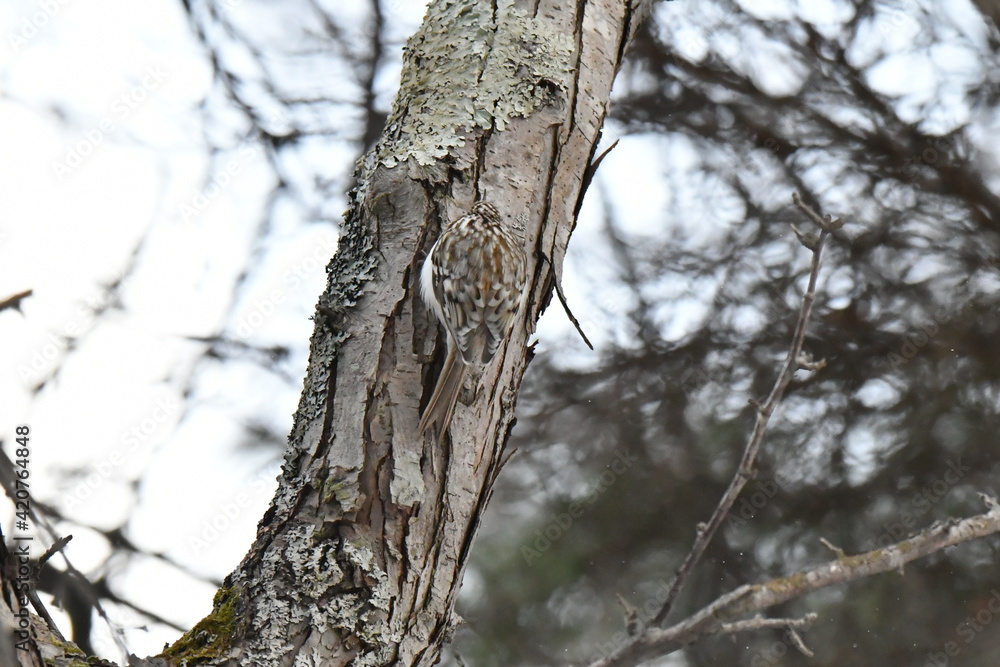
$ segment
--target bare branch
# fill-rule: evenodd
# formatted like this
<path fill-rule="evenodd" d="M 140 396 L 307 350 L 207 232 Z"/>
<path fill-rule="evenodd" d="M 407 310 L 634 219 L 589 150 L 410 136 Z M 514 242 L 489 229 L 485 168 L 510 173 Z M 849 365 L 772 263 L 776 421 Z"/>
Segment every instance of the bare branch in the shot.
<path fill-rule="evenodd" d="M 561 281 L 561 272 L 558 272 L 554 264 L 546 257 L 542 258 L 552 267 L 554 276 L 553 283 L 559 300 L 563 307 L 566 314 L 586 345 L 592 350 L 594 350 L 594 346 L 584 332 L 578 320 L 571 310 L 562 288 Z"/>
<path fill-rule="evenodd" d="M 964 519 L 940 522 L 906 540 L 859 555 L 841 557 L 814 568 L 759 584 L 742 586 L 722 596 L 686 619 L 666 629 L 650 627 L 624 645 L 612 655 L 592 663 L 589 667 L 618 667 L 635 665 L 652 658 L 673 652 L 706 636 L 734 628 L 738 631 L 749 628 L 746 621 L 733 623 L 729 621 L 794 599 L 821 588 L 900 569 L 906 564 L 951 546 L 990 535 L 1000 533 L 1000 505 L 994 497 L 982 496 L 989 509 L 986 513 Z M 779 626 L 795 628 L 785 618 Z"/>
<path fill-rule="evenodd" d="M 756 420 L 739 466 L 720 502 L 708 522 L 699 525 L 697 535 L 693 547 L 679 568 L 663 606 L 652 621 L 652 625 L 661 625 L 666 618 L 675 600 L 718 529 L 721 525 L 748 480 L 754 476 L 756 458 L 771 416 L 779 403 L 796 370 L 813 365 L 811 361 L 805 361 L 802 350 L 807 327 L 813 304 L 823 248 L 830 235 L 828 227 L 833 228 L 837 223 L 822 218 L 802 202 L 797 195 L 793 195 L 793 202 L 821 227 L 821 231 L 814 244 L 802 241 L 802 234 L 795 230 L 800 239 L 813 253 L 812 263 L 807 288 L 802 298 L 799 314 L 789 351 L 773 387 L 763 404 L 755 404 Z"/>

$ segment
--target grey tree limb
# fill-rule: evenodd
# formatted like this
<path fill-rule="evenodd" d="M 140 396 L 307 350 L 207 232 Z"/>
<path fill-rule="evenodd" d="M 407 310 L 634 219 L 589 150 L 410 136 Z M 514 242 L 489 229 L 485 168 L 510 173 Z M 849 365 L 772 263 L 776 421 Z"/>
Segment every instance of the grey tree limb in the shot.
<path fill-rule="evenodd" d="M 903 541 L 858 555 L 844 556 L 807 570 L 758 584 L 743 585 L 720 597 L 685 619 L 667 628 L 650 627 L 623 644 L 614 654 L 591 663 L 590 667 L 620 667 L 639 664 L 654 657 L 665 655 L 710 635 L 733 630 L 733 620 L 794 599 L 821 588 L 893 571 L 901 571 L 906 564 L 961 543 L 1000 533 L 1000 504 L 995 498 L 983 495 L 988 509 L 985 513 L 959 520 L 953 519 L 936 524 Z M 800 620 L 792 624 L 792 619 L 778 619 L 778 625 L 793 628 L 804 625 Z M 735 621 L 737 630 L 753 629 L 742 621 Z"/>

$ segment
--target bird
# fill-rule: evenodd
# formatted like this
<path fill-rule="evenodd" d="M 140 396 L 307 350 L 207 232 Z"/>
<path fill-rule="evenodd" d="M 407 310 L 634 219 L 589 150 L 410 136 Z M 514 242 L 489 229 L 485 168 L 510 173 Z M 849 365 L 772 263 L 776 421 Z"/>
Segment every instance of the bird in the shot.
<path fill-rule="evenodd" d="M 448 429 L 459 394 L 469 368 L 483 369 L 491 362 L 502 342 L 508 338 L 517 313 L 525 300 L 527 258 L 520 229 L 504 224 L 495 205 L 489 201 L 481 200 L 473 204 L 469 212 L 446 224 L 427 256 L 421 269 L 420 282 L 422 298 L 447 332 L 447 355 L 433 393 L 417 427 L 422 435 L 432 423 L 437 423 L 439 438 Z"/>

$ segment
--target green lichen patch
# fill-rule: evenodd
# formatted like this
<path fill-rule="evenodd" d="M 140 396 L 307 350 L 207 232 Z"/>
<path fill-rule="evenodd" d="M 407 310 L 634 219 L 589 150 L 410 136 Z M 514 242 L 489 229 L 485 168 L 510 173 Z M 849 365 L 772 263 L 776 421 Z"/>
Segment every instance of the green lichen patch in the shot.
<path fill-rule="evenodd" d="M 115 663 L 110 662 L 95 656 L 84 657 L 83 652 L 74 646 L 75 650 L 66 654 L 66 655 L 54 658 L 44 658 L 44 664 L 48 667 L 118 667 Z"/>
<path fill-rule="evenodd" d="M 188 666 L 192 667 L 223 655 L 228 648 L 236 630 L 237 616 L 235 607 L 238 595 L 236 589 L 223 587 L 216 594 L 213 600 L 213 611 L 160 655 L 167 660 L 176 660 L 185 659 Z"/>
<path fill-rule="evenodd" d="M 76 644 L 60 640 L 60 639 L 53 634 L 48 638 L 51 645 L 63 652 L 64 656 L 77 655 L 86 657 L 86 655 Z"/>

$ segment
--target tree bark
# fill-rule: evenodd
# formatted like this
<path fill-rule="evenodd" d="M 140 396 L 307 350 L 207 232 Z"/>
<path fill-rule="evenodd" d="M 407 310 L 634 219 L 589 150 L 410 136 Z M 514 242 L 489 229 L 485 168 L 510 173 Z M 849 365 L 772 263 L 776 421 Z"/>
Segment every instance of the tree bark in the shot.
<path fill-rule="evenodd" d="M 478 525 L 502 463 L 516 396 L 531 351 L 526 340 L 557 279 L 608 106 L 611 87 L 630 38 L 649 8 L 645 1 L 507 3 L 443 0 L 431 3 L 421 29 L 408 41 L 399 93 L 380 142 L 361 164 L 337 255 L 328 266 L 329 284 L 317 307 L 308 368 L 278 490 L 246 558 L 218 592 L 212 613 L 158 658 L 167 664 L 302 665 L 433 665 L 458 621 L 451 612 Z M 420 411 L 432 391 L 445 350 L 444 337 L 418 297 L 419 268 L 442 222 L 463 213 L 477 198 L 493 201 L 504 215 L 524 221 L 529 252 L 528 297 L 509 340 L 478 383 L 465 385 L 448 436 L 420 438 L 416 432 Z"/>

